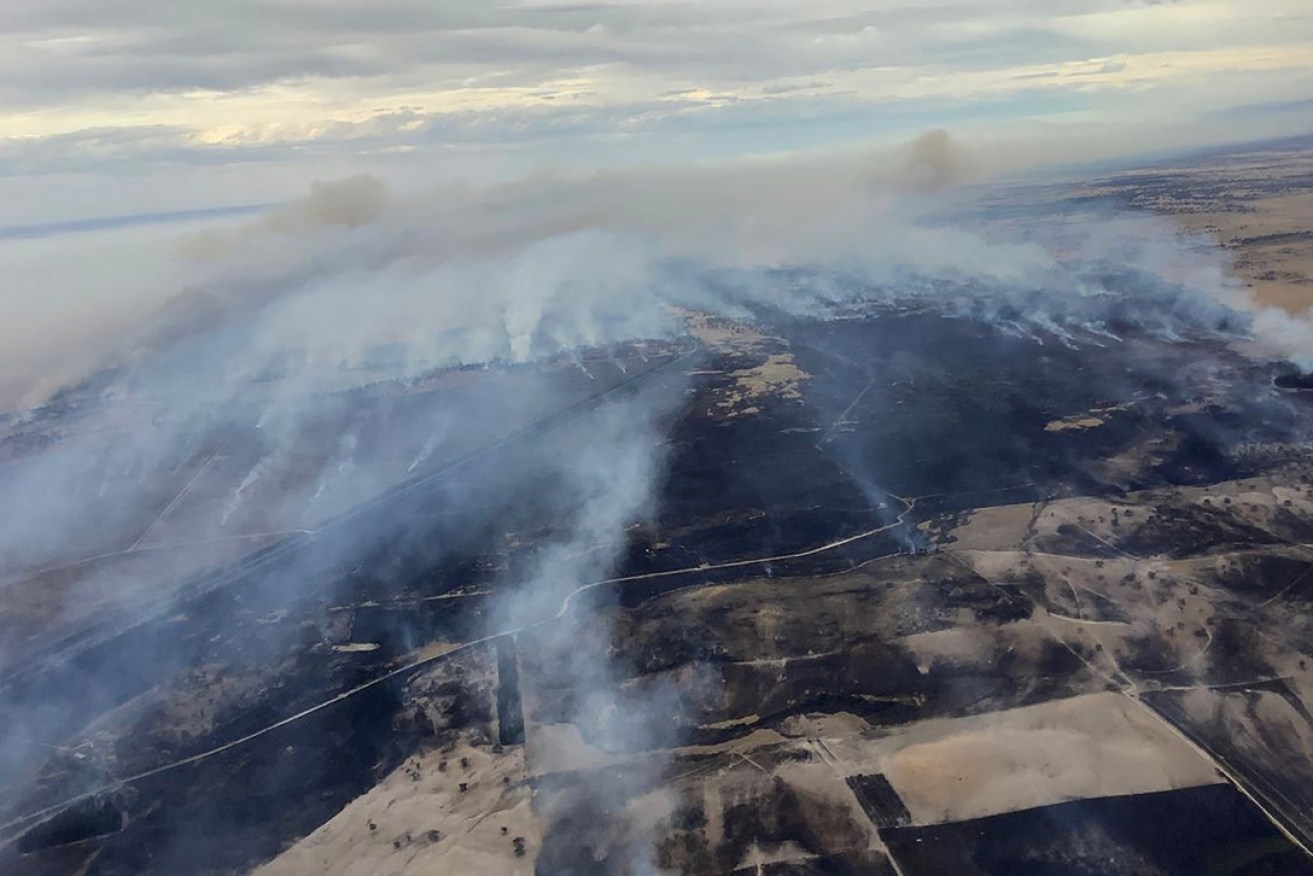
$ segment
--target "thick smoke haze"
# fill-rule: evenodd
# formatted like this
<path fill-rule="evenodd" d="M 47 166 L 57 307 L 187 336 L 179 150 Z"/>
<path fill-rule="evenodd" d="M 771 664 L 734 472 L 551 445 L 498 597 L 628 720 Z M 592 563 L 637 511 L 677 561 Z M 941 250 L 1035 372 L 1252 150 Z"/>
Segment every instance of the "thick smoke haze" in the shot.
<path fill-rule="evenodd" d="M 480 189 L 454 187 L 403 196 L 371 176 L 317 185 L 307 197 L 247 224 L 189 235 L 168 252 L 150 231 L 22 243 L 0 254 L 13 292 L 4 299 L 9 337 L 0 358 L 2 404 L 26 408 L 105 363 L 163 362 L 177 343 L 189 339 L 188 355 L 220 355 L 227 389 L 295 360 L 299 377 L 325 389 L 351 381 L 340 370 L 367 365 L 387 346 L 391 369 L 411 375 L 447 365 L 498 360 L 523 361 L 575 347 L 678 332 L 669 305 L 742 312 L 743 307 L 772 306 L 805 313 L 854 298 L 919 295 L 949 308 L 1020 310 L 1018 321 L 1039 326 L 1106 322 L 1113 308 L 1134 308 L 1167 330 L 1209 326 L 1219 317 L 1213 308 L 1244 306 L 1244 291 L 1226 277 L 1221 261 L 1190 250 L 1191 276 L 1174 272 L 1186 252 L 1166 223 L 1086 222 L 1077 230 L 1078 250 L 1057 253 L 1035 240 L 1003 240 L 924 218 L 954 195 L 944 193 L 970 166 L 945 133 L 934 131 L 903 149 L 672 168 L 578 179 L 544 177 Z M 1276 340 L 1302 327 L 1267 313 L 1257 326 Z M 1133 270 L 1142 285 L 1179 287 L 1127 290 L 1098 270 Z M 770 271 L 811 270 L 805 279 L 781 280 Z"/>

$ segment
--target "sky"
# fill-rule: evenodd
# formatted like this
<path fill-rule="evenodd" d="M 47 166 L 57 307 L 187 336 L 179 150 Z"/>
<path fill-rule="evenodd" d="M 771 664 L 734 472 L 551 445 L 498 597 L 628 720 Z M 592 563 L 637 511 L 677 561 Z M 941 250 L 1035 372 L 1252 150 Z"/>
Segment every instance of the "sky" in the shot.
<path fill-rule="evenodd" d="M 227 0 L 221 4 L 159 0 L 7 0 L 0 7 L 0 227 L 167 210 L 194 210 L 283 201 L 305 190 L 311 181 L 367 172 L 420 183 L 503 179 L 548 168 L 574 171 L 802 150 L 906 137 L 942 127 L 986 155 L 1034 165 L 1313 130 L 1313 5 L 1306 0 L 703 0 L 560 2 L 545 0 Z"/>

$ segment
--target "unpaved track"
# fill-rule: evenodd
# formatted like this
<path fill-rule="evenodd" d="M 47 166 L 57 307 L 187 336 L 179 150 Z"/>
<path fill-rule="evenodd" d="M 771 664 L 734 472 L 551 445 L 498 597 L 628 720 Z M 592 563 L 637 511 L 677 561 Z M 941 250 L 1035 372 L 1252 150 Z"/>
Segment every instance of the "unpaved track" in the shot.
<path fill-rule="evenodd" d="M 626 583 L 766 565 L 816 556 L 874 537 L 903 525 L 915 506 L 916 499 L 905 500 L 906 507 L 895 522 L 794 553 L 700 565 L 681 569 L 605 579 L 582 585 L 566 595 L 556 613 L 539 621 L 477 638 L 436 655 L 409 663 L 258 730 L 206 751 L 132 775 L 4 823 L 0 830 L 8 832 L 27 824 L 41 820 L 101 794 L 206 760 L 235 749 L 354 697 L 374 687 L 443 662 L 465 652 L 502 638 L 532 631 L 560 620 L 568 613 L 577 597 L 592 590 Z M 13 840 L 12 836 L 3 841 L 4 846 Z"/>

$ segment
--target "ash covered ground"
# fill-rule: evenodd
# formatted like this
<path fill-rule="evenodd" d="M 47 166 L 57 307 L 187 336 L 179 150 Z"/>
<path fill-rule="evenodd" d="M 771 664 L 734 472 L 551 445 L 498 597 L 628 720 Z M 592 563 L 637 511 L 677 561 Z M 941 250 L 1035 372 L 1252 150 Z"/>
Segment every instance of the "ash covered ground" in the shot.
<path fill-rule="evenodd" d="M 313 407 L 284 378 L 295 364 L 273 363 L 220 405 L 177 406 L 178 359 L 147 380 L 135 365 L 98 373 L 6 425 L 5 507 L 40 518 L 7 546 L 0 664 L 0 869 L 7 873 L 1072 874 L 1313 873 L 1313 626 L 1313 393 L 1291 387 L 1289 357 L 1271 352 L 1244 314 L 1211 298 L 1199 304 L 1185 279 L 1102 268 L 1058 306 L 1044 288 L 1000 296 L 999 283 L 952 275 L 866 282 L 777 269 L 716 299 L 662 301 L 667 330 L 636 340 L 565 344 L 560 352 L 313 390 Z M 79 513 L 53 517 L 51 491 L 77 496 Z M 799 288 L 822 306 L 782 305 Z M 265 414 L 297 403 L 293 426 Z"/>

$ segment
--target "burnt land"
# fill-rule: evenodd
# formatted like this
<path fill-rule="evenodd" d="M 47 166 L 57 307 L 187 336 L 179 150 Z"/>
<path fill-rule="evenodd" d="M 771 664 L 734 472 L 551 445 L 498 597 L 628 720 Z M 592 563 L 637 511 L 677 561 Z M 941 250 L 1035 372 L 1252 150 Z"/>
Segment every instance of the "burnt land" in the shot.
<path fill-rule="evenodd" d="M 583 361 L 433 376 L 431 385 L 356 390 L 321 431 L 336 436 L 360 418 L 365 452 L 392 461 L 388 485 L 320 520 L 276 520 L 292 530 L 235 556 L 197 556 L 164 585 L 103 611 L 82 571 L 58 578 L 62 592 L 86 597 L 90 609 L 65 615 L 33 601 L 7 624 L 0 696 L 6 727 L 40 726 L 41 739 L 3 749 L 0 869 L 17 874 L 276 873 L 478 867 L 490 872 L 632 873 L 642 865 L 689 873 L 1308 873 L 1312 722 L 1313 398 L 1282 388 L 1282 366 L 1248 357 L 1218 334 L 1168 339 L 1128 328 L 1117 340 L 1077 332 L 1064 341 L 1005 332 L 975 317 L 873 303 L 822 321 L 766 312 L 738 322 L 697 315 L 682 341 L 601 352 Z M 627 530 L 618 565 L 528 622 L 510 623 L 498 612 L 547 543 L 569 539 L 551 459 L 582 445 L 621 404 L 638 399 L 659 410 L 664 457 L 653 514 Z M 161 478 L 159 519 L 138 528 L 164 548 L 212 511 L 261 451 L 257 434 L 224 434 Z M 392 445 L 393 436 L 455 402 L 485 425 L 409 471 L 423 448 Z M 16 456 L 67 438 L 83 400 L 73 396 L 8 446 Z M 517 380 L 555 404 L 516 412 L 483 406 Z M 199 487 L 177 506 L 169 499 L 200 470 Z"/>

